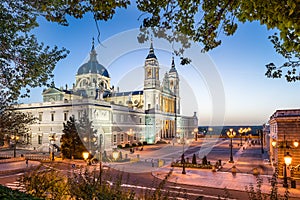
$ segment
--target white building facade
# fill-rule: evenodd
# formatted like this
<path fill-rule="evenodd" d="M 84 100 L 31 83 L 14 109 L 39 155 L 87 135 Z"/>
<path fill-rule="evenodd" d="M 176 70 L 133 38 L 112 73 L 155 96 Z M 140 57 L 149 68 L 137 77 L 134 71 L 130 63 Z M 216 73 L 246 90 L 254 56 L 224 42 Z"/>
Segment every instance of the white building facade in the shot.
<path fill-rule="evenodd" d="M 76 76 L 76 81 L 71 88 L 57 88 L 53 86 L 43 91 L 43 102 L 39 103 L 23 104 L 19 104 L 16 108 L 16 110 L 30 113 L 38 119 L 38 123 L 34 124 L 30 126 L 30 148 L 39 150 L 48 149 L 51 137 L 55 136 L 55 144 L 60 147 L 60 139 L 63 133 L 63 123 L 66 123 L 70 116 L 74 116 L 76 120 L 80 119 L 86 113 L 89 118 L 93 123 L 93 128 L 97 130 L 98 137 L 97 145 L 101 145 L 103 149 L 108 151 L 119 145 L 131 144 L 141 142 L 146 142 L 152 144 L 162 140 L 166 140 L 178 137 L 192 138 L 193 130 L 198 127 L 198 119 L 196 113 L 192 116 L 181 116 L 180 111 L 179 76 L 175 66 L 174 59 L 172 59 L 170 69 L 160 82 L 159 73 L 160 67 L 151 42 L 149 53 L 145 59 L 144 70 L 144 89 L 139 91 L 120 92 L 115 90 L 110 84 L 110 76 L 106 68 L 97 62 L 97 55 L 93 43 L 90 58 L 88 62 L 79 67 Z"/>

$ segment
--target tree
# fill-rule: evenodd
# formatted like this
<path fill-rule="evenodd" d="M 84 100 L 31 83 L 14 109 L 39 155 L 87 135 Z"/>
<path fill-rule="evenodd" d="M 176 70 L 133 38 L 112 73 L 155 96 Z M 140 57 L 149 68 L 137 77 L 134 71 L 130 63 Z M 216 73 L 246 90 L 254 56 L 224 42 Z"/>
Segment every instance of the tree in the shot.
<path fill-rule="evenodd" d="M 67 122 L 65 123 L 63 123 L 64 129 L 62 130 L 64 134 L 62 135 L 61 140 L 61 150 L 64 157 L 67 158 L 71 159 L 72 158 L 82 158 L 82 152 L 86 151 L 86 149 L 81 140 L 78 133 L 77 126 L 78 126 L 74 116 L 71 116 Z"/>
<path fill-rule="evenodd" d="M 285 1 L 275 0 L 271 2 L 260 0 L 202 0 L 171 0 L 167 1 L 145 0 L 136 0 L 136 6 L 143 14 L 139 17 L 142 31 L 138 41 L 146 41 L 151 33 L 148 28 L 152 28 L 154 36 L 164 38 L 172 43 L 181 42 L 183 48 L 173 49 L 176 55 L 181 56 L 182 64 L 187 64 L 191 61 L 183 56 L 184 49 L 189 47 L 189 41 L 199 42 L 204 45 L 203 51 L 208 51 L 220 45 L 220 33 L 228 36 L 233 35 L 238 27 L 238 23 L 258 21 L 269 29 L 275 29 L 278 34 L 270 35 L 270 40 L 273 44 L 276 52 L 282 55 L 287 61 L 281 65 L 277 66 L 273 63 L 267 64 L 266 77 L 281 78 L 284 74 L 288 81 L 295 81 L 300 80 L 299 74 L 300 58 L 300 4 L 292 0 Z M 84 0 L 64 1 L 60 0 L 52 1 L 48 0 L 40 1 L 18 0 L 20 1 L 1 0 L 0 9 L 0 40 L 1 44 L 0 51 L 0 73 L 1 77 L 0 88 L 0 103 L 2 107 L 14 101 L 19 97 L 29 96 L 29 88 L 47 85 L 49 78 L 53 77 L 52 72 L 57 62 L 66 57 L 68 51 L 62 47 L 60 51 L 56 45 L 53 49 L 38 42 L 35 35 L 30 32 L 38 26 L 37 17 L 43 17 L 49 21 L 58 23 L 64 26 L 68 25 L 68 16 L 82 18 L 88 12 L 92 13 L 97 24 L 97 20 L 110 20 L 119 8 L 126 8 L 130 4 L 130 0 L 114 0 L 100 1 Z M 21 95 L 20 88 L 26 88 L 26 92 Z"/>
<path fill-rule="evenodd" d="M 52 72 L 58 61 L 66 57 L 67 52 L 64 48 L 60 50 L 56 46 L 52 49 L 48 46 L 44 46 L 44 43 L 39 43 L 34 35 L 30 33 L 31 30 L 38 26 L 37 19 L 40 15 L 35 8 L 31 6 L 31 2 L 26 0 L 20 1 L 1 0 L 0 9 L 0 79 L 0 112 L 8 105 L 15 102 L 20 97 L 24 97 L 29 96 L 30 87 L 35 87 L 47 85 L 49 78 L 53 77 Z M 25 88 L 25 93 L 21 93 L 21 88 Z"/>
<path fill-rule="evenodd" d="M 78 122 L 76 121 L 74 116 L 71 116 L 67 122 L 62 124 L 64 125 L 63 133 L 64 133 L 61 138 L 61 147 L 64 157 L 69 158 L 82 158 L 82 154 L 85 150 L 91 153 L 91 156 L 95 155 L 95 151 L 97 150 L 98 144 L 97 130 L 93 129 L 92 121 L 89 120 L 88 115 L 84 112 L 83 116 L 80 118 Z"/>
<path fill-rule="evenodd" d="M 18 142 L 20 144 L 28 144 L 29 142 L 30 135 L 29 134 L 29 125 L 34 123 L 36 122 L 36 118 L 31 115 L 33 114 L 29 113 L 25 113 L 17 111 L 10 109 L 11 110 L 6 110 L 0 113 L 0 141 L 4 141 L 9 142 L 10 139 L 14 137 L 19 137 L 18 141 L 14 139 L 14 143 Z"/>
<path fill-rule="evenodd" d="M 233 0 L 205 0 L 201 1 L 197 0 L 183 0 L 159 1 L 137 0 L 137 7 L 144 13 L 142 28 L 156 27 L 153 35 L 166 38 L 171 42 L 178 42 L 180 34 L 173 34 L 178 33 L 185 35 L 190 40 L 204 44 L 203 50 L 208 51 L 220 45 L 221 41 L 218 36 L 223 33 L 227 36 L 233 35 L 238 27 L 238 22 L 255 21 L 259 21 L 261 25 L 266 25 L 268 29 L 276 29 L 277 33 L 269 37 L 270 41 L 272 42 L 277 53 L 281 54 L 287 60 L 283 65 L 276 67 L 274 63 L 266 65 L 267 69 L 266 76 L 274 78 L 281 78 L 284 72 L 287 81 L 293 81 L 300 80 L 299 72 L 300 62 L 300 4 L 293 0 L 285 1 L 275 0 L 271 2 L 259 0 L 241 0 L 237 1 Z M 146 30 L 141 38 L 147 38 L 148 31 Z M 185 64 L 190 60 L 182 58 L 182 63 Z M 183 54 L 181 48 L 176 54 Z M 286 69 L 285 73 L 282 69 Z M 170 30 L 169 32 L 163 30 Z"/>
<path fill-rule="evenodd" d="M 79 120 L 77 127 L 79 135 L 81 138 L 86 149 L 93 155 L 90 156 L 94 156 L 97 150 L 99 145 L 98 142 L 97 130 L 94 129 L 92 123 L 93 125 L 93 122 L 89 120 L 88 114 L 85 112 L 84 112 L 82 117 Z"/>

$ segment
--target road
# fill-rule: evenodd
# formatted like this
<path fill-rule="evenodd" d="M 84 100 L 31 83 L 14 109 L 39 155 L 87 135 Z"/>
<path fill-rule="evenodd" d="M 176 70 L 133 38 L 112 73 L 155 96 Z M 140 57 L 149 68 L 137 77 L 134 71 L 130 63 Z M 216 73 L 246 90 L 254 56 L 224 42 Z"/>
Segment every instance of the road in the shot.
<path fill-rule="evenodd" d="M 126 189 L 132 189 L 140 194 L 145 194 L 145 191 L 154 191 L 162 180 L 153 177 L 151 173 L 152 168 L 150 160 L 155 160 L 162 159 L 167 162 L 177 159 L 180 159 L 182 153 L 184 150 L 185 155 L 191 159 L 193 154 L 196 154 L 198 158 L 198 162 L 201 162 L 201 157 L 206 155 L 209 161 L 214 162 L 218 160 L 222 160 L 222 162 L 226 162 L 229 158 L 229 140 L 202 139 L 202 140 L 193 143 L 188 146 L 184 145 L 156 145 L 144 147 L 144 151 L 135 153 L 135 154 L 129 156 L 136 156 L 140 154 L 142 160 L 140 168 L 135 168 L 130 166 L 131 163 L 124 165 L 110 165 L 114 168 L 105 168 L 105 172 L 115 177 L 122 172 L 123 176 L 122 186 Z M 203 197 L 203 199 L 217 199 L 220 197 L 225 197 L 226 193 L 224 189 L 191 185 L 186 185 L 175 183 L 167 182 L 162 189 L 162 191 L 169 192 L 171 196 L 177 197 L 180 199 L 196 199 L 199 197 Z M 244 152 L 238 157 L 234 157 L 237 167 L 242 170 L 248 170 L 258 164 L 261 164 L 262 155 L 257 157 L 257 153 L 248 153 Z M 48 162 L 47 166 L 55 169 L 65 174 L 69 174 L 73 172 L 77 173 L 81 172 L 79 166 L 86 166 L 83 162 L 76 163 L 76 169 L 72 168 L 72 162 L 54 162 L 54 165 Z M 10 175 L 0 176 L 0 184 L 11 186 L 13 185 L 17 185 L 17 180 L 21 173 Z M 228 190 L 230 197 L 229 199 L 247 199 L 248 195 L 246 191 Z M 240 149 L 238 145 L 239 141 L 238 140 L 233 142 L 233 155 L 238 154 Z M 253 160 L 259 161 L 260 163 L 254 163 Z M 96 166 L 90 166 L 91 169 Z M 224 166 L 224 170 L 227 170 Z"/>

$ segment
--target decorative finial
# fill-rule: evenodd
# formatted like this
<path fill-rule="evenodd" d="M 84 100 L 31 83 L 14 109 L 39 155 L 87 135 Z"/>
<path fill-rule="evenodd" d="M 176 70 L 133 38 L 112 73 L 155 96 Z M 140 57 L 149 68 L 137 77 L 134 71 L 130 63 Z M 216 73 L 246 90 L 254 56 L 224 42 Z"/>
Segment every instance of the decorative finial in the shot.
<path fill-rule="evenodd" d="M 151 35 L 150 44 L 150 49 L 153 49 L 153 37 Z"/>
<path fill-rule="evenodd" d="M 172 56 L 172 68 L 175 68 L 174 56 Z"/>
<path fill-rule="evenodd" d="M 92 50 L 94 50 L 94 36 L 92 39 Z"/>
<path fill-rule="evenodd" d="M 96 61 L 97 59 L 96 60 L 97 55 L 94 45 L 94 36 L 92 39 L 92 48 L 90 54 L 90 61 Z"/>

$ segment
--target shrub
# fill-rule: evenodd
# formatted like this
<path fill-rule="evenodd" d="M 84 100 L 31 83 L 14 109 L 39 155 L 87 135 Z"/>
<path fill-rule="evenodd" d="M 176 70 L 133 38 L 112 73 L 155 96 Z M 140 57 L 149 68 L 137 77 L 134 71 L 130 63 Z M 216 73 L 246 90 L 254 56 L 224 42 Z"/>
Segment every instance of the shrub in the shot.
<path fill-rule="evenodd" d="M 7 187 L 0 185 L 0 199 L 6 199 L 15 200 L 19 199 L 26 200 L 38 200 L 41 198 L 34 197 L 28 194 L 15 190 L 13 190 Z"/>
<path fill-rule="evenodd" d="M 120 144 L 116 146 L 118 147 L 117 148 L 123 149 L 122 148 L 124 147 Z"/>
<path fill-rule="evenodd" d="M 147 141 L 143 141 L 143 145 L 147 145 Z"/>
<path fill-rule="evenodd" d="M 138 142 L 138 146 L 142 146 L 142 143 L 140 142 Z"/>
<path fill-rule="evenodd" d="M 125 143 L 125 148 L 129 148 L 130 146 L 131 145 L 127 143 L 126 145 Z"/>
<path fill-rule="evenodd" d="M 138 145 L 136 143 L 132 143 L 132 147 L 136 147 Z"/>

